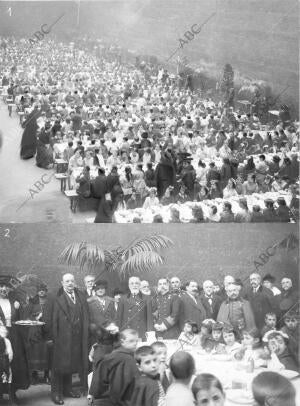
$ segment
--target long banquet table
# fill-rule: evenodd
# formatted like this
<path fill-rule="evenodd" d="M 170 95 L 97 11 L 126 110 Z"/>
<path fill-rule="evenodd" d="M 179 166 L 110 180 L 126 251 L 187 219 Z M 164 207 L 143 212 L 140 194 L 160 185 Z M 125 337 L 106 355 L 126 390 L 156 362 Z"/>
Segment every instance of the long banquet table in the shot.
<path fill-rule="evenodd" d="M 177 351 L 183 350 L 189 352 L 194 358 L 196 366 L 196 374 L 205 373 L 210 373 L 216 376 L 222 384 L 226 395 L 226 406 L 240 406 L 245 405 L 254 406 L 255 402 L 252 396 L 251 387 L 252 382 L 255 376 L 264 371 L 269 370 L 266 368 L 256 368 L 253 373 L 247 372 L 245 364 L 243 362 L 231 360 L 230 356 L 223 354 L 211 354 L 206 352 L 201 348 L 182 347 L 178 340 L 164 340 L 168 350 L 168 360 Z M 294 371 L 288 371 L 285 370 L 277 372 L 290 379 L 296 389 L 297 395 L 297 400 L 300 400 L 300 379 Z M 296 377 L 291 378 L 292 374 Z"/>

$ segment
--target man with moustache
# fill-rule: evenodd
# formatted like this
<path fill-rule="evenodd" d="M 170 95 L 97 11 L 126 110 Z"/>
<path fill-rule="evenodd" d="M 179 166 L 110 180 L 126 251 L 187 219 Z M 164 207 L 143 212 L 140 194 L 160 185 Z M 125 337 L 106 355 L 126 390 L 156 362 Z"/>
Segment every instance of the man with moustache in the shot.
<path fill-rule="evenodd" d="M 202 304 L 206 311 L 206 316 L 208 319 L 212 319 L 216 320 L 222 301 L 222 300 L 219 296 L 214 293 L 214 284 L 211 280 L 207 280 L 203 282 L 203 291 L 200 296 L 200 300 Z"/>
<path fill-rule="evenodd" d="M 171 293 L 176 295 L 180 297 L 181 297 L 182 294 L 181 283 L 180 279 L 176 276 L 174 276 L 170 279 L 171 287 Z"/>
<path fill-rule="evenodd" d="M 85 288 L 83 292 L 87 299 L 95 295 L 94 285 L 95 283 L 95 276 L 91 275 L 86 275 L 84 279 Z"/>
<path fill-rule="evenodd" d="M 116 323 L 120 330 L 128 329 L 132 329 L 137 331 L 141 339 L 144 340 L 146 331 L 152 331 L 152 324 L 151 309 L 150 305 L 151 301 L 151 297 L 146 295 L 142 294 L 140 290 L 141 286 L 141 282 L 139 277 L 133 276 L 129 278 L 128 284 L 129 288 L 129 293 L 122 296 L 118 304 L 116 319 Z"/>
<path fill-rule="evenodd" d="M 201 322 L 207 318 L 207 314 L 205 309 L 199 297 L 199 289 L 198 284 L 195 280 L 191 280 L 186 283 L 186 292 L 183 293 L 181 297 L 182 305 L 182 310 L 180 314 L 180 319 L 181 331 L 183 328 L 186 320 L 190 320 L 197 324 L 199 330 L 200 332 Z"/>
<path fill-rule="evenodd" d="M 237 332 L 241 332 L 244 328 L 248 331 L 256 327 L 254 315 L 249 302 L 246 300 L 240 297 L 240 289 L 239 285 L 233 283 L 228 285 L 226 291 L 228 298 L 221 304 L 216 321 L 231 325 L 235 328 Z"/>
<path fill-rule="evenodd" d="M 88 335 L 89 319 L 87 302 L 84 294 L 75 287 L 75 280 L 73 274 L 67 273 L 62 276 L 62 286 L 57 293 L 56 296 L 52 296 L 46 304 L 44 319 L 49 337 L 53 342 L 53 352 L 51 382 L 51 389 L 52 399 L 54 403 L 60 405 L 64 404 L 63 396 L 68 397 L 77 398 L 81 395 L 72 390 L 72 373 L 79 373 L 84 392 L 87 388 L 88 356 Z"/>
<path fill-rule="evenodd" d="M 254 315 L 257 328 L 260 329 L 264 326 L 265 314 L 273 312 L 278 315 L 278 307 L 272 291 L 262 286 L 262 280 L 261 276 L 257 273 L 252 273 L 249 278 L 251 287 L 246 291 L 245 297 L 250 303 Z"/>
<path fill-rule="evenodd" d="M 180 333 L 180 315 L 182 311 L 182 303 L 180 298 L 170 292 L 170 284 L 167 278 L 159 278 L 157 287 L 158 295 L 152 299 L 152 312 L 154 319 L 154 328 L 156 332 L 157 337 L 161 337 L 164 339 L 177 339 Z"/>

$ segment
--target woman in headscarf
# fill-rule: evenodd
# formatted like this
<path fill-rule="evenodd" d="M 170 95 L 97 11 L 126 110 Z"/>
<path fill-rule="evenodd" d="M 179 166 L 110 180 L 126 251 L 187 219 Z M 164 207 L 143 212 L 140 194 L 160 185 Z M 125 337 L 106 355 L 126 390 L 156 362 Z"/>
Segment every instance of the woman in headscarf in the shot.
<path fill-rule="evenodd" d="M 37 144 L 36 165 L 41 168 L 47 169 L 51 169 L 54 165 L 53 150 L 50 144 L 50 133 L 49 128 L 47 131 L 47 125 L 46 127 L 46 131 L 41 132 L 38 137 Z"/>

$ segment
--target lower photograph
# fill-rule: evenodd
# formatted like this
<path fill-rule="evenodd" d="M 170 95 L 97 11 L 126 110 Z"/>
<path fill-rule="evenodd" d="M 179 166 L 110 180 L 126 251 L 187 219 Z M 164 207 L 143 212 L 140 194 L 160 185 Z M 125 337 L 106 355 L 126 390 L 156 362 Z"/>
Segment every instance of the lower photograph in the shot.
<path fill-rule="evenodd" d="M 36 406 L 42 405 L 161 406 L 232 406 L 241 405 L 264 406 L 295 406 L 300 404 L 299 347 L 299 231 L 296 224 L 228 224 L 224 225 L 204 224 L 200 231 L 196 224 L 152 224 L 124 226 L 107 224 L 100 227 L 89 224 L 10 224 L 0 224 L 0 404 Z"/>

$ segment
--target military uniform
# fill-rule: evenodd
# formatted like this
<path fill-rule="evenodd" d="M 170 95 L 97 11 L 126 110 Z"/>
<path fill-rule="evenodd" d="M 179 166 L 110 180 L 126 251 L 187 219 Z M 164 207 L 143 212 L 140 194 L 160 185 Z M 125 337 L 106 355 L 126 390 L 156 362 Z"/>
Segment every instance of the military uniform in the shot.
<path fill-rule="evenodd" d="M 182 302 L 180 298 L 172 293 L 168 291 L 165 295 L 159 294 L 152 300 L 152 311 L 154 320 L 154 324 L 163 324 L 167 327 L 167 331 L 157 331 L 157 336 L 166 339 L 177 339 L 180 333 L 179 321 L 179 317 L 182 310 Z"/>
<path fill-rule="evenodd" d="M 117 314 L 116 318 L 117 324 L 120 330 L 129 329 L 133 329 L 137 331 L 140 338 L 145 339 L 145 331 L 152 331 L 152 319 L 150 303 L 151 298 L 144 295 L 140 293 L 136 295 L 134 295 L 130 294 L 122 296 L 120 300 L 118 305 Z"/>

